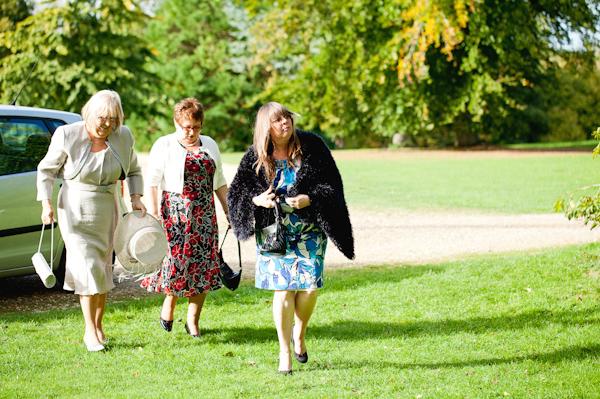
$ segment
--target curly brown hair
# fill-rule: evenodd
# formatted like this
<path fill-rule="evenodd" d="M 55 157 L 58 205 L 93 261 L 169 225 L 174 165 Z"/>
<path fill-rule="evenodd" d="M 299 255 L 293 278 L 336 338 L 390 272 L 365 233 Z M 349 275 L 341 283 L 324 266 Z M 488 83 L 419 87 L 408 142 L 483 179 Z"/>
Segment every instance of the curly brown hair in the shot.
<path fill-rule="evenodd" d="M 179 124 L 184 121 L 188 121 L 193 120 L 199 122 L 203 125 L 204 119 L 204 109 L 201 103 L 195 98 L 185 98 L 175 105 L 174 110 L 174 118 L 175 122 Z"/>

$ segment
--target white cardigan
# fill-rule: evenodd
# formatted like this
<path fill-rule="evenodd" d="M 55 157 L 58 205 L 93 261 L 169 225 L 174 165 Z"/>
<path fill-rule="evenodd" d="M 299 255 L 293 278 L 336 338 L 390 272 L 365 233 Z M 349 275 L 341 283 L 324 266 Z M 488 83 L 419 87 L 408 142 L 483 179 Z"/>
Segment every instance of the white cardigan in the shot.
<path fill-rule="evenodd" d="M 159 138 L 153 145 L 148 159 L 147 168 L 146 183 L 148 187 L 157 187 L 161 190 L 182 194 L 184 186 L 184 176 L 185 160 L 187 151 L 178 141 L 175 133 Z M 216 142 L 211 138 L 204 135 L 199 135 L 202 145 L 200 149 L 206 151 L 215 162 L 216 166 L 215 174 L 213 180 L 213 192 L 227 183 L 223 171 L 219 148 Z"/>

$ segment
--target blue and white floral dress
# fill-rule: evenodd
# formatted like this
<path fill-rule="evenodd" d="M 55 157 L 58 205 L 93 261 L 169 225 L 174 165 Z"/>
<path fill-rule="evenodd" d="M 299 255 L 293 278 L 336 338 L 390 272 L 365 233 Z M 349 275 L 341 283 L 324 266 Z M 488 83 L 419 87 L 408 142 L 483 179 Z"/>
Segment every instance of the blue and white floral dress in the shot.
<path fill-rule="evenodd" d="M 255 269 L 255 286 L 262 289 L 275 290 L 305 290 L 323 288 L 323 262 L 327 243 L 327 239 L 321 228 L 315 223 L 307 225 L 295 214 L 293 209 L 284 201 L 288 188 L 293 186 L 300 165 L 289 165 L 286 160 L 276 160 L 276 176 L 274 180 L 275 193 L 279 197 L 284 216 L 282 221 L 286 231 L 287 250 L 285 256 L 265 254 L 260 254 L 260 247 L 263 242 L 263 236 L 261 232 L 257 232 L 256 236 L 257 248 L 257 261 Z"/>

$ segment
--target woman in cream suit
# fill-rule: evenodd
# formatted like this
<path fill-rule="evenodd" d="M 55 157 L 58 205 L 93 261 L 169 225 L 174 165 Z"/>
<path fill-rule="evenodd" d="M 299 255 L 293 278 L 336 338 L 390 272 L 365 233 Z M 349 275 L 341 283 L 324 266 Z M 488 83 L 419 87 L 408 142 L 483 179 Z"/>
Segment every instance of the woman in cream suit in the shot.
<path fill-rule="evenodd" d="M 50 224 L 57 219 L 51 202 L 53 185 L 55 178 L 63 178 L 63 183 L 58 197 L 57 210 L 58 220 L 67 251 L 64 289 L 73 291 L 79 296 L 85 323 L 85 333 L 83 339 L 89 351 L 103 351 L 106 338 L 101 325 L 108 291 L 115 287 L 112 278 L 113 235 L 121 213 L 116 190 L 118 180 L 127 179 L 133 210 L 141 210 L 143 215 L 147 210 L 139 198 L 143 192 L 142 172 L 133 148 L 134 139 L 128 127 L 122 125 L 124 116 L 119 95 L 112 90 L 102 90 L 90 98 L 82 110 L 83 121 L 59 127 L 54 133 L 47 153 L 38 166 L 37 199 L 42 202 L 42 223 Z"/>

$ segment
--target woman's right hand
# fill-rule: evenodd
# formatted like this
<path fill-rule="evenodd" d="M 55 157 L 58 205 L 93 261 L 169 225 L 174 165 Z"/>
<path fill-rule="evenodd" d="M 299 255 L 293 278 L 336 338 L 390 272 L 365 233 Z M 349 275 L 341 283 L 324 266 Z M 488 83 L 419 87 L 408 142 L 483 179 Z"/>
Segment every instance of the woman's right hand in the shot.
<path fill-rule="evenodd" d="M 41 219 L 43 224 L 48 225 L 52 224 L 52 222 L 56 222 L 55 212 L 50 200 L 43 200 L 42 203 L 42 212 Z"/>
<path fill-rule="evenodd" d="M 269 186 L 268 190 L 255 197 L 252 198 L 253 203 L 257 206 L 259 206 L 267 208 L 272 208 L 276 205 L 275 204 L 273 200 L 275 198 L 275 194 L 273 192 L 273 187 Z"/>

